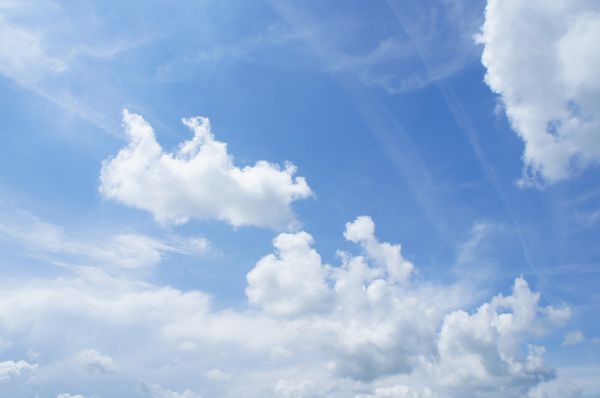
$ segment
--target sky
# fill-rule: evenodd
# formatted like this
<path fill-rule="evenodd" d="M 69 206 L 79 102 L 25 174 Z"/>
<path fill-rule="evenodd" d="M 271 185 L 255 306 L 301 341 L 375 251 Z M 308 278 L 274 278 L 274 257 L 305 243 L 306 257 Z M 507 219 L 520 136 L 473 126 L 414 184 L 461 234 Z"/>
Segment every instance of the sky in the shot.
<path fill-rule="evenodd" d="M 477 398 L 482 397 L 567 398 L 600 396 L 600 103 L 600 4 L 593 0 L 443 0 L 333 1 L 225 0 L 117 2 L 0 0 L 0 395 L 18 398 L 229 398 Z"/>

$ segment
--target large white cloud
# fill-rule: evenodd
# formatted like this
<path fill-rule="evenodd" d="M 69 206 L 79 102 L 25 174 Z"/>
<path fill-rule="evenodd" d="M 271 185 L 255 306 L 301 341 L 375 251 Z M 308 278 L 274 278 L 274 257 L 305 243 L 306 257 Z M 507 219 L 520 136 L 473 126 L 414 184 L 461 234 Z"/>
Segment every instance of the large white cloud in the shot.
<path fill-rule="evenodd" d="M 523 183 L 538 181 L 538 176 L 550 183 L 566 179 L 586 167 L 597 164 L 600 160 L 600 76 L 597 72 L 600 68 L 600 53 L 597 48 L 600 35 L 600 6 L 593 0 L 546 1 L 542 0 L 521 1 L 517 0 L 488 0 L 482 32 L 478 39 L 484 46 L 482 61 L 487 70 L 485 80 L 494 92 L 500 94 L 505 109 L 512 126 L 525 143 Z"/>
<path fill-rule="evenodd" d="M 166 253 L 175 253 L 189 255 L 199 255 L 209 250 L 210 244 L 205 238 L 199 237 L 184 238 L 175 236 L 171 236 L 165 240 L 156 239 L 149 236 L 131 232 L 121 233 L 107 237 L 85 239 L 66 232 L 63 227 L 43 221 L 29 212 L 18 210 L 8 211 L 0 206 L 0 239 L 12 241 L 24 247 L 27 252 L 35 256 L 43 255 L 50 257 L 57 257 L 61 263 L 72 262 L 80 264 L 92 264 L 98 266 L 106 266 L 121 269 L 135 269 L 152 267 L 160 263 Z"/>
<path fill-rule="evenodd" d="M 312 192 L 303 177 L 294 176 L 297 168 L 289 162 L 283 168 L 265 161 L 258 161 L 254 166 L 236 167 L 225 143 L 215 140 L 208 119 L 200 117 L 183 119 L 183 123 L 194 132 L 193 138 L 181 144 L 175 153 L 165 152 L 156 140 L 152 127 L 140 116 L 124 110 L 123 121 L 129 144 L 114 157 L 103 162 L 100 178 L 100 192 L 106 197 L 153 213 L 156 219 L 163 222 L 185 222 L 191 218 L 224 220 L 235 226 L 251 225 L 281 229 L 294 224 L 295 220 L 290 205 L 293 201 L 311 196 Z"/>
<path fill-rule="evenodd" d="M 106 355 L 105 355 L 94 349 L 87 349 L 77 354 L 77 360 L 82 369 L 83 369 L 87 372 L 94 374 L 105 374 L 114 373 L 116 369 L 116 366 L 112 358 Z"/>
<path fill-rule="evenodd" d="M 488 391 L 487 397 L 524 396 L 533 387 L 540 383 L 554 378 L 554 371 L 544 365 L 543 356 L 545 349 L 538 346 L 528 345 L 527 354 L 523 359 L 521 354 L 523 342 L 527 336 L 535 336 L 544 333 L 550 325 L 563 323 L 571 315 L 568 309 L 557 309 L 539 306 L 540 295 L 531 291 L 524 279 L 518 278 L 515 282 L 511 296 L 496 296 L 491 301 L 480 306 L 473 315 L 459 309 L 445 316 L 437 344 L 439 358 L 432 371 L 439 383 L 446 386 L 451 390 L 463 391 L 467 389 Z"/>
<path fill-rule="evenodd" d="M 0 382 L 8 380 L 24 375 L 28 374 L 35 370 L 39 366 L 36 364 L 32 364 L 28 362 L 23 360 L 15 361 L 10 360 L 6 361 L 0 362 Z"/>
<path fill-rule="evenodd" d="M 540 294 L 533 292 L 522 278 L 517 279 L 510 295 L 498 295 L 469 313 L 459 308 L 469 308 L 475 294 L 468 286 L 428 284 L 410 277 L 413 266 L 405 260 L 398 245 L 378 241 L 371 218 L 361 217 L 346 225 L 345 238 L 358 243 L 359 254 L 340 252 L 341 265 L 324 265 L 308 233 L 282 234 L 274 240 L 274 253 L 261 258 L 248 276 L 248 297 L 255 307 L 248 309 L 216 309 L 210 296 L 195 290 L 187 292 L 133 280 L 106 283 L 107 276 L 77 273 L 76 277 L 3 284 L 0 300 L 0 336 L 16 349 L 33 347 L 41 354 L 35 380 L 41 384 L 61 380 L 54 393 L 79 390 L 87 396 L 110 390 L 95 374 L 83 374 L 86 389 L 69 383 L 70 375 L 83 364 L 110 369 L 115 388 L 109 395 L 125 395 L 136 389 L 155 397 L 219 396 L 224 397 L 447 397 L 452 398 L 499 397 L 520 397 L 540 391 L 539 385 L 554 378 L 556 373 L 543 363 L 543 347 L 527 345 L 531 338 L 537 338 L 564 323 L 570 314 L 568 308 L 540 306 Z M 399 263 L 406 272 L 397 273 Z M 139 380 L 153 380 L 137 386 Z"/>

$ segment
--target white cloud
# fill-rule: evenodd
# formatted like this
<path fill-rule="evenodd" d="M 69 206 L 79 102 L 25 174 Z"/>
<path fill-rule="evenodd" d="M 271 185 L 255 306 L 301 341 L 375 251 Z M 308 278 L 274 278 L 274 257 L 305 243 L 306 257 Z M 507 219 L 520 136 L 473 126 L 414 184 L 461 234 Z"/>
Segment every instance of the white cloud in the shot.
<path fill-rule="evenodd" d="M 533 388 L 526 397 L 528 398 L 579 398 L 583 396 L 583 391 L 579 386 L 567 380 L 557 380 L 547 383 L 543 383 Z"/>
<path fill-rule="evenodd" d="M 57 106 L 66 111 L 54 117 L 76 115 L 112 135 L 118 136 L 118 124 L 114 118 L 107 116 L 118 112 L 121 103 L 129 101 L 131 96 L 115 83 L 113 78 L 99 71 L 108 69 L 117 70 L 110 61 L 125 52 L 148 42 L 151 34 L 144 30 L 132 32 L 127 29 L 107 30 L 106 21 L 99 23 L 101 19 L 97 9 L 72 3 L 63 3 L 52 0 L 3 1 L 0 5 L 0 74 L 52 104 L 52 110 Z"/>
<path fill-rule="evenodd" d="M 540 306 L 540 294 L 531 291 L 523 278 L 516 279 L 511 295 L 498 295 L 469 313 L 463 310 L 479 293 L 462 284 L 447 286 L 397 278 L 387 271 L 391 265 L 404 263 L 399 246 L 379 241 L 375 236 L 372 220 L 362 217 L 347 225 L 345 237 L 357 242 L 362 255 L 340 253 L 341 266 L 324 265 L 308 233 L 282 234 L 274 241 L 276 252 L 258 261 L 254 271 L 267 262 L 276 278 L 249 280 L 249 284 L 260 283 L 264 294 L 253 309 L 215 309 L 210 296 L 198 291 L 183 292 L 176 289 L 120 280 L 116 283 L 98 283 L 81 275 L 77 277 L 3 284 L 0 300 L 0 331 L 15 347 L 35 347 L 45 364 L 35 372 L 39 380 L 63 380 L 62 388 L 76 389 L 81 387 L 68 381 L 75 365 L 82 365 L 92 372 L 116 371 L 116 367 L 110 358 L 94 350 L 84 350 L 76 364 L 71 359 L 87 347 L 110 346 L 118 335 L 120 349 L 118 356 L 119 378 L 134 380 L 151 379 L 163 384 L 166 379 L 175 392 L 153 384 L 141 384 L 142 392 L 153 397 L 168 398 L 195 397 L 198 392 L 206 396 L 285 397 L 325 397 L 329 398 L 402 396 L 464 398 L 525 396 L 539 384 L 554 377 L 556 372 L 543 363 L 543 347 L 527 345 L 531 339 L 552 331 L 569 317 L 568 308 Z M 327 305 L 315 306 L 304 294 L 314 284 Z M 368 246 L 389 248 L 392 255 L 381 257 L 369 254 Z M 113 395 L 128 395 L 127 384 L 115 383 Z M 91 389 L 106 391 L 101 378 L 90 378 Z M 207 378 L 225 380 L 235 374 L 235 383 L 210 383 Z M 307 279 L 299 270 L 308 267 L 314 275 Z M 293 275 L 283 285 L 276 281 L 289 274 Z M 199 369 L 211 369 L 199 378 Z M 282 296 L 282 286 L 286 286 L 288 295 Z M 63 338 L 68 328 L 69 339 Z"/>
<path fill-rule="evenodd" d="M 355 243 L 359 243 L 369 257 L 373 259 L 376 263 L 387 271 L 388 279 L 394 282 L 407 282 L 413 269 L 412 263 L 402 257 L 401 253 L 401 246 L 398 244 L 394 245 L 384 242 L 382 243 L 378 242 L 375 236 L 375 225 L 370 217 L 363 216 L 357 218 L 354 222 L 346 224 L 346 230 L 343 236 L 348 240 Z"/>
<path fill-rule="evenodd" d="M 545 1 L 541 0 L 523 1 L 488 0 L 482 32 L 478 39 L 484 46 L 482 61 L 487 70 L 485 81 L 495 93 L 500 94 L 508 117 L 513 128 L 525 142 L 523 183 L 535 183 L 538 176 L 549 183 L 560 181 L 587 167 L 598 164 L 600 158 L 600 78 L 597 72 L 600 68 L 600 54 L 597 50 L 597 39 L 600 35 L 600 7 L 592 0 Z"/>
<path fill-rule="evenodd" d="M 376 388 L 373 394 L 363 395 L 358 395 L 354 398 L 433 398 L 439 396 L 427 388 L 414 388 L 403 385 L 393 385 L 395 386 Z"/>
<path fill-rule="evenodd" d="M 78 394 L 74 395 L 67 393 L 62 393 L 58 395 L 57 398 L 85 398 L 85 396 Z"/>
<path fill-rule="evenodd" d="M 346 224 L 345 238 L 351 242 L 358 243 L 365 252 L 368 258 L 374 262 L 374 267 L 369 267 L 362 257 L 352 258 L 346 253 L 339 253 L 347 264 L 344 268 L 336 271 L 334 276 L 331 267 L 322 264 L 320 255 L 311 247 L 313 239 L 306 231 L 293 234 L 282 233 L 274 239 L 275 253 L 263 257 L 247 275 L 248 285 L 246 292 L 250 302 L 261 306 L 268 312 L 275 315 L 292 316 L 323 310 L 332 305 L 329 301 L 333 294 L 327 286 L 335 284 L 336 293 L 341 296 L 348 292 L 348 299 L 355 300 L 355 288 L 361 288 L 365 282 L 373 282 L 366 291 L 370 299 L 376 301 L 384 292 L 386 283 L 382 278 L 386 278 L 391 283 L 407 283 L 413 268 L 412 264 L 401 256 L 400 245 L 392 245 L 386 242 L 379 242 L 374 235 L 375 229 L 373 221 L 368 217 L 359 217 L 354 222 Z"/>
<path fill-rule="evenodd" d="M 290 350 L 284 347 L 280 346 L 274 346 L 270 351 L 270 359 L 273 361 L 283 361 L 291 357 L 293 354 Z"/>
<path fill-rule="evenodd" d="M 480 306 L 473 315 L 461 310 L 455 311 L 445 316 L 437 344 L 439 359 L 434 365 L 431 371 L 437 381 L 451 390 L 457 389 L 461 391 L 472 389 L 492 390 L 499 385 L 503 385 L 501 396 L 522 396 L 541 381 L 552 380 L 555 376 L 554 371 L 544 365 L 543 356 L 545 348 L 529 344 L 526 358 L 521 357 L 523 343 L 527 336 L 538 336 L 566 322 L 571 312 L 563 309 L 562 315 L 548 316 L 551 307 L 539 307 L 540 295 L 531 291 L 523 278 L 517 278 L 511 296 L 496 296 L 491 301 Z"/>
<path fill-rule="evenodd" d="M 32 30 L 26 29 L 6 19 L 4 16 L 0 15 L 0 74 L 4 75 L 16 81 L 21 84 L 32 85 L 45 76 L 45 75 L 57 73 L 64 71 L 67 66 L 62 60 L 49 54 L 44 46 L 42 35 Z"/>
<path fill-rule="evenodd" d="M 25 211 L 16 211 L 8 212 L 3 209 L 2 213 L 3 219 L 0 223 L 0 235 L 25 246 L 26 251 L 33 254 L 58 255 L 64 261 L 73 261 L 126 269 L 134 269 L 151 267 L 160 263 L 165 253 L 175 253 L 187 255 L 198 255 L 206 253 L 210 248 L 210 244 L 207 239 L 200 237 L 184 238 L 173 236 L 166 240 L 160 240 L 140 234 L 129 232 L 99 239 L 88 239 L 76 238 L 66 233 L 62 227 L 41 220 L 36 216 Z"/>
<path fill-rule="evenodd" d="M 580 344 L 585 341 L 585 335 L 580 331 L 574 331 L 566 334 L 563 339 L 562 344 L 564 346 L 572 346 Z"/>
<path fill-rule="evenodd" d="M 161 386 L 157 384 L 151 384 L 144 382 L 140 382 L 140 388 L 143 393 L 152 398 L 201 398 L 201 396 L 194 393 L 191 390 L 187 389 L 181 393 L 180 393 L 166 389 Z"/>
<path fill-rule="evenodd" d="M 113 360 L 108 356 L 102 354 L 96 350 L 92 349 L 87 349 L 77 354 L 77 362 L 86 372 L 94 374 L 108 374 L 116 372 L 116 367 Z"/>
<path fill-rule="evenodd" d="M 321 263 L 320 256 L 310 246 L 312 238 L 304 232 L 279 235 L 274 242 L 276 253 L 262 258 L 248 275 L 249 286 L 247 290 L 250 301 L 261 306 L 270 314 L 298 317 L 311 312 L 321 315 L 308 317 L 309 329 L 319 331 L 318 341 L 328 353 L 330 370 L 335 374 L 360 380 L 371 380 L 388 374 L 407 373 L 422 367 L 422 358 L 440 356 L 426 367 L 428 375 L 441 386 L 451 390 L 470 383 L 473 388 L 484 388 L 504 380 L 511 380 L 515 391 L 524 392 L 541 380 L 551 379 L 554 373 L 542 364 L 543 348 L 531 346 L 527 358 L 520 358 L 519 352 L 527 335 L 539 335 L 565 322 L 571 314 L 567 308 L 539 307 L 539 294 L 532 293 L 524 279 L 517 279 L 511 297 L 497 296 L 489 303 L 482 305 L 473 316 L 463 311 L 451 312 L 444 317 L 443 311 L 452 307 L 449 291 L 437 295 L 426 287 L 411 287 L 407 284 L 413 265 L 401 256 L 400 246 L 378 241 L 374 234 L 375 226 L 370 217 L 358 217 L 354 222 L 346 224 L 345 238 L 361 245 L 366 257 L 341 253 L 342 267 L 331 267 Z"/>
<path fill-rule="evenodd" d="M 208 379 L 215 381 L 226 381 L 231 379 L 231 375 L 227 373 L 220 369 L 215 368 L 208 371 L 205 374 Z"/>
<path fill-rule="evenodd" d="M 191 140 L 181 143 L 176 153 L 164 152 L 156 140 L 152 127 L 140 116 L 124 110 L 123 120 L 129 144 L 114 157 L 103 162 L 100 178 L 100 192 L 106 197 L 153 213 L 154 217 L 161 222 L 183 223 L 191 218 L 224 220 L 235 226 L 251 225 L 274 228 L 287 228 L 296 222 L 290 205 L 293 201 L 311 196 L 312 192 L 303 177 L 294 176 L 297 168 L 288 162 L 283 170 L 277 165 L 259 160 L 254 166 L 236 167 L 225 143 L 215 141 L 208 119 L 200 117 L 183 119 L 183 123 L 195 133 Z"/>
<path fill-rule="evenodd" d="M 0 362 L 0 382 L 6 381 L 20 376 L 29 374 L 35 370 L 39 366 L 36 364 L 32 364 L 22 360 L 16 362 L 11 360 L 8 361 Z"/>
<path fill-rule="evenodd" d="M 325 281 L 325 271 L 322 266 L 319 254 L 311 247 L 312 237 L 304 231 L 296 234 L 280 234 L 273 242 L 276 249 L 276 253 L 263 257 L 247 275 L 248 285 L 246 293 L 250 302 L 261 306 L 268 312 L 275 315 L 293 316 L 321 309 L 327 304 L 328 290 Z"/>
<path fill-rule="evenodd" d="M 274 397 L 279 398 L 336 398 L 349 397 L 343 393 L 347 394 L 357 387 L 356 383 L 348 380 L 337 380 L 319 379 L 315 378 L 310 380 L 304 380 L 296 381 L 284 379 L 279 379 L 273 388 Z"/>

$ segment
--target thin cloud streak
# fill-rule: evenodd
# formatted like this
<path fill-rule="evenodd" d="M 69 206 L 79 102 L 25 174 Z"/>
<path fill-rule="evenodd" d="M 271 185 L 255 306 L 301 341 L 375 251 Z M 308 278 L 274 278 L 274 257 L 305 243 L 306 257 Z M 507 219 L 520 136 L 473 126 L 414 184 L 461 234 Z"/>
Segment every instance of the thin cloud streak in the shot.
<path fill-rule="evenodd" d="M 486 155 L 480 142 L 479 143 L 478 135 L 471 121 L 465 111 L 460 100 L 449 83 L 442 80 L 436 80 L 435 83 L 444 99 L 448 109 L 458 125 L 464 133 L 467 138 L 486 177 L 494 189 L 511 220 L 519 239 L 525 260 L 527 264 L 536 276 L 539 278 L 540 274 L 538 269 L 531 257 L 521 228 L 514 211 L 503 189 L 489 160 Z M 388 4 L 393 11 L 412 44 L 415 51 L 419 56 L 425 68 L 429 71 L 432 69 L 428 58 L 421 49 L 418 37 L 413 34 L 399 7 L 390 0 L 386 0 Z"/>

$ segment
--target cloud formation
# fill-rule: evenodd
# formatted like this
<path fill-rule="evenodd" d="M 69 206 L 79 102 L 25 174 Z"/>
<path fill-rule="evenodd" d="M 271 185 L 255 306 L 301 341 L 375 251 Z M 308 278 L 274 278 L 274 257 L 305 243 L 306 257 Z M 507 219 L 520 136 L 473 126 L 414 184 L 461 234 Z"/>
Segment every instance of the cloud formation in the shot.
<path fill-rule="evenodd" d="M 88 371 L 90 386 L 102 387 L 91 376 L 112 372 L 115 378 L 144 380 L 154 374 L 153 382 L 138 385 L 142 392 L 151 397 L 241 396 L 250 397 L 349 397 L 364 398 L 393 397 L 523 397 L 556 378 L 556 372 L 544 363 L 544 348 L 527 343 L 563 325 L 571 314 L 567 307 L 541 306 L 539 293 L 533 292 L 523 278 L 517 278 L 509 295 L 498 295 L 468 312 L 475 295 L 468 285 L 438 285 L 412 279 L 413 265 L 404 259 L 399 245 L 379 241 L 375 234 L 375 225 L 369 217 L 360 217 L 346 225 L 344 237 L 358 245 L 359 254 L 339 252 L 340 265 L 324 264 L 308 233 L 280 234 L 274 241 L 274 252 L 260 259 L 248 274 L 248 300 L 255 307 L 247 309 L 216 309 L 210 296 L 197 290 L 185 291 L 120 279 L 119 283 L 101 283 L 83 276 L 2 286 L 3 294 L 0 300 L 0 331 L 13 346 L 37 347 L 45 361 L 35 373 L 48 378 L 58 365 L 68 373 L 71 359 Z M 128 349 L 102 353 L 89 347 L 110 347 L 110 336 L 119 336 L 119 345 Z M 62 340 L 66 324 L 72 337 L 56 351 L 44 344 Z M 160 387 L 168 382 L 171 389 Z M 127 390 L 114 390 L 122 395 Z"/>
<path fill-rule="evenodd" d="M 0 362 L 0 382 L 6 381 L 20 376 L 25 375 L 34 371 L 38 366 L 37 364 L 32 364 L 26 361 L 22 360 L 16 362 L 11 360 L 8 361 Z"/>
<path fill-rule="evenodd" d="M 482 61 L 487 70 L 485 81 L 495 93 L 499 94 L 512 127 L 525 143 L 524 158 L 523 184 L 543 181 L 552 183 L 566 179 L 587 167 L 597 165 L 600 160 L 600 77 L 597 72 L 600 68 L 600 55 L 597 49 L 597 39 L 600 35 L 600 9 L 597 3 L 591 0 L 574 0 L 551 2 L 541 0 L 525 1 L 488 0 L 484 21 L 478 41 L 484 45 Z"/>
<path fill-rule="evenodd" d="M 572 346 L 580 344 L 584 342 L 585 340 L 585 335 L 580 331 L 572 331 L 574 332 L 570 332 L 565 335 L 562 344 L 564 346 Z"/>
<path fill-rule="evenodd" d="M 96 350 L 92 349 L 88 349 L 78 353 L 77 360 L 82 369 L 83 369 L 87 372 L 94 374 L 106 374 L 115 373 L 116 367 L 112 359 L 108 356 L 102 354 Z"/>
<path fill-rule="evenodd" d="M 31 213 L 20 210 L 9 212 L 2 208 L 0 212 L 2 219 L 0 223 L 0 239 L 7 239 L 25 247 L 27 252 L 36 255 L 56 256 L 63 262 L 74 262 L 78 264 L 90 264 L 118 269 L 133 269 L 150 268 L 160 263 L 166 253 L 172 253 L 190 255 L 199 255 L 204 254 L 210 249 L 210 244 L 207 239 L 200 237 L 194 237 L 184 238 L 173 236 L 165 240 L 160 240 L 141 234 L 128 232 L 98 239 L 75 237 L 68 233 L 60 226 L 43 221 Z"/>
<path fill-rule="evenodd" d="M 176 153 L 165 152 L 156 140 L 152 127 L 140 116 L 123 110 L 123 122 L 129 143 L 114 157 L 103 162 L 100 178 L 100 191 L 104 197 L 151 212 L 159 222 L 186 223 L 190 218 L 223 220 L 236 227 L 251 225 L 279 229 L 287 228 L 295 223 L 295 218 L 290 206 L 293 201 L 310 197 L 312 192 L 304 178 L 295 175 L 296 167 L 289 162 L 283 167 L 260 160 L 253 166 L 238 167 L 234 165 L 232 156 L 228 153 L 226 144 L 215 140 L 208 118 L 199 117 L 183 119 L 183 123 L 194 132 L 193 138 L 180 144 Z"/>
<path fill-rule="evenodd" d="M 197 395 L 188 389 L 180 393 L 166 389 L 161 386 L 157 384 L 152 384 L 144 382 L 140 382 L 140 390 L 147 396 L 151 398 L 201 398 L 201 396 Z"/>
<path fill-rule="evenodd" d="M 259 305 L 269 313 L 275 315 L 292 316 L 322 309 L 327 303 L 328 289 L 325 283 L 325 271 L 322 266 L 319 254 L 311 246 L 312 238 L 306 231 L 295 234 L 280 234 L 273 242 L 276 252 L 262 258 L 247 275 L 248 285 L 246 293 L 250 302 Z"/>

